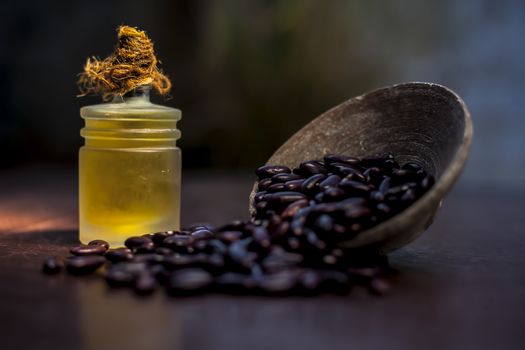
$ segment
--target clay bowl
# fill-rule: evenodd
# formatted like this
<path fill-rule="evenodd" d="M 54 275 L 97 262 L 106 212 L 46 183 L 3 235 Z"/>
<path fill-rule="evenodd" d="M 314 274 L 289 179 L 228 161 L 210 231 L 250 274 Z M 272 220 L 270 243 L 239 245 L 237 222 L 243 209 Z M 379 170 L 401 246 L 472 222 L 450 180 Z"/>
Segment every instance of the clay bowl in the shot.
<path fill-rule="evenodd" d="M 365 156 L 379 153 L 392 152 L 401 164 L 409 161 L 418 163 L 437 178 L 435 185 L 411 206 L 388 220 L 359 234 L 355 238 L 341 243 L 341 247 L 352 248 L 367 246 L 385 252 L 391 251 L 410 243 L 429 227 L 444 197 L 456 181 L 465 164 L 471 144 L 473 129 L 471 118 L 466 106 L 459 96 L 444 86 L 430 83 L 406 83 L 379 89 L 351 99 L 331 109 L 310 122 L 291 137 L 270 157 L 267 164 L 285 165 L 292 168 L 298 166 L 302 161 L 321 158 L 329 153 L 357 156 Z M 253 199 L 256 188 L 256 184 L 250 196 L 250 207 L 253 211 Z"/>

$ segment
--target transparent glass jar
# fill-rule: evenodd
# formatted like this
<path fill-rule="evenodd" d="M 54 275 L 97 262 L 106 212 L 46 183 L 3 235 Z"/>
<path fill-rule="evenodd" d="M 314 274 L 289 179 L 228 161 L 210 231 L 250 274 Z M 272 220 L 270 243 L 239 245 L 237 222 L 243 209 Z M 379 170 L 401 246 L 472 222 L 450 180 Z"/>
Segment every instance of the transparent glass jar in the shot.
<path fill-rule="evenodd" d="M 95 239 L 107 240 L 112 246 L 122 246 L 125 239 L 130 236 L 179 229 L 180 220 L 181 153 L 175 142 L 181 137 L 177 125 L 182 113 L 177 109 L 150 103 L 149 97 L 150 86 L 138 88 L 122 97 L 115 97 L 112 102 L 82 107 L 80 113 L 85 122 L 85 126 L 80 132 L 86 143 L 79 151 L 79 233 L 81 242 L 86 243 Z"/>

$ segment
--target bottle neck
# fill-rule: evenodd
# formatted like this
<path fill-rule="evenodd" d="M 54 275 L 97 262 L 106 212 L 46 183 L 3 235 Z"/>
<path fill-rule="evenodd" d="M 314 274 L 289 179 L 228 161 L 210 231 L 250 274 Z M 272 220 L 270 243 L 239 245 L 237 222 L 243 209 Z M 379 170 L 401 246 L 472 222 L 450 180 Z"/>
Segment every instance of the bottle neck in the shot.
<path fill-rule="evenodd" d="M 150 103 L 150 97 L 151 85 L 141 85 L 121 96 L 114 96 L 111 103 L 120 103 L 141 104 L 146 104 Z"/>
<path fill-rule="evenodd" d="M 81 129 L 81 134 L 85 139 L 85 146 L 97 148 L 139 148 L 176 147 L 176 140 L 180 138 L 180 132 L 177 128 L 177 122 L 180 118 L 180 111 L 169 107 L 154 105 L 149 100 L 151 86 L 140 86 L 122 96 L 115 96 L 112 102 L 100 105 L 82 107 L 81 114 L 85 121 L 85 127 Z"/>

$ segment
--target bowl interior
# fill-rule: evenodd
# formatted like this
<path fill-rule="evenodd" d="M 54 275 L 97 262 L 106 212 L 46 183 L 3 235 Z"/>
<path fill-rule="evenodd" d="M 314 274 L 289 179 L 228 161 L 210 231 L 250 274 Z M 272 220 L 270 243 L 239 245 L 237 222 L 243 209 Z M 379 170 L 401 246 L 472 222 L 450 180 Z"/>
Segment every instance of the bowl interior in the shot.
<path fill-rule="evenodd" d="M 391 151 L 400 162 L 415 161 L 421 165 L 438 179 L 451 163 L 463 141 L 465 129 L 465 118 L 464 111 L 456 95 L 439 85 L 423 83 L 409 83 L 382 89 L 351 99 L 328 111 L 312 121 L 295 134 L 274 153 L 267 163 L 285 165 L 293 167 L 306 160 L 319 158 L 330 153 L 364 156 Z"/>

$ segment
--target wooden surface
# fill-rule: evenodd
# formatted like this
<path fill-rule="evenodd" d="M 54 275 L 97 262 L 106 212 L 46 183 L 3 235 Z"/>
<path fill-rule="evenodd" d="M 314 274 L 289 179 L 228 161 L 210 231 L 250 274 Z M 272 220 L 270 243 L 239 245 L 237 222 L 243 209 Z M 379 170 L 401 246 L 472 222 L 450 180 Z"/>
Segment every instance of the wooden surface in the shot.
<path fill-rule="evenodd" d="M 449 195 L 432 228 L 414 243 L 391 255 L 391 262 L 400 271 L 394 279 L 392 293 L 385 297 L 373 297 L 358 289 L 348 297 L 335 296 L 288 298 L 212 295 L 174 299 L 160 292 L 149 298 L 137 298 L 129 290 L 109 290 L 103 281 L 93 278 L 77 278 L 64 275 L 49 278 L 39 272 L 42 259 L 47 256 L 65 254 L 70 246 L 77 242 L 77 218 L 76 175 L 74 169 L 33 167 L 0 172 L 0 349 L 225 349 L 444 349 L 525 349 L 525 217 L 523 213 L 525 195 L 485 188 L 456 191 Z M 184 177 L 183 222 L 206 221 L 216 223 L 248 215 L 246 199 L 251 188 L 252 174 L 211 174 L 185 172 Z"/>

